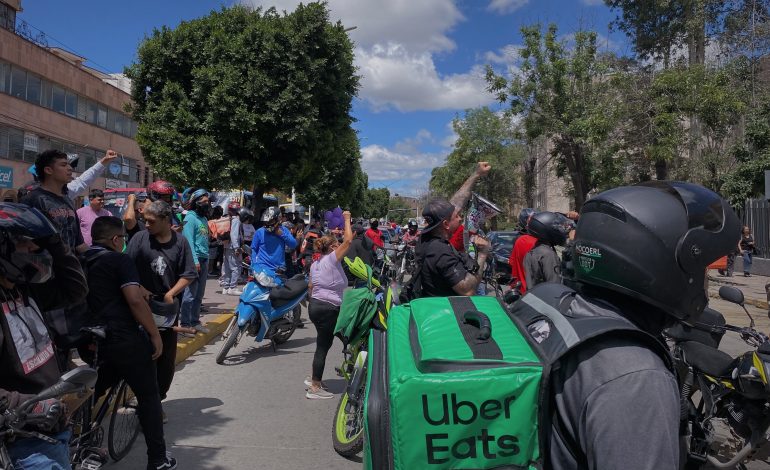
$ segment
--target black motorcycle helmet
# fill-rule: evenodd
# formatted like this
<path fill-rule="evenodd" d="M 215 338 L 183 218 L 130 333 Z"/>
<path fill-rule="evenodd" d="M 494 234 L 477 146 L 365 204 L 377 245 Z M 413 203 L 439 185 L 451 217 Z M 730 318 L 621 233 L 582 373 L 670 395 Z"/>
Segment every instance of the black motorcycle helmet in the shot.
<path fill-rule="evenodd" d="M 241 222 L 242 223 L 250 223 L 253 221 L 254 217 L 253 212 L 249 209 L 244 207 L 239 210 L 238 215 Z"/>
<path fill-rule="evenodd" d="M 564 217 L 559 214 L 547 211 L 536 213 L 529 219 L 527 232 L 532 236 L 536 238 L 541 242 L 553 246 L 564 245 L 568 231 L 565 226 Z"/>
<path fill-rule="evenodd" d="M 52 258 L 44 249 L 34 253 L 21 253 L 16 250 L 16 242 L 20 239 L 34 240 L 44 239 L 57 235 L 58 231 L 51 221 L 39 211 L 24 204 L 12 203 L 0 203 L 0 274 L 8 280 L 14 283 L 31 283 L 42 282 L 51 276 Z"/>
<path fill-rule="evenodd" d="M 520 231 L 527 232 L 527 228 L 530 218 L 537 212 L 531 208 L 525 208 L 520 211 L 518 216 L 518 220 Z"/>
<path fill-rule="evenodd" d="M 704 286 L 707 265 L 733 250 L 740 236 L 740 225 L 737 217 L 728 204 L 717 194 L 698 185 L 681 182 L 655 181 L 633 186 L 621 187 L 601 193 L 584 204 L 577 227 L 572 253 L 575 281 L 612 290 L 647 303 L 678 319 L 694 321 L 701 314 L 707 302 Z"/>
<path fill-rule="evenodd" d="M 416 221 L 412 220 L 409 220 L 408 225 L 408 230 L 416 230 L 418 229 L 418 225 Z"/>

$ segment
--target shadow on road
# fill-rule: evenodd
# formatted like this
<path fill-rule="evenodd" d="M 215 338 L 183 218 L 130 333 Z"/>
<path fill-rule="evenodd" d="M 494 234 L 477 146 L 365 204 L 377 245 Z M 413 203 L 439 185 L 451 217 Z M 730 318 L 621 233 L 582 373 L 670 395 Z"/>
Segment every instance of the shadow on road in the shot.
<path fill-rule="evenodd" d="M 224 449 L 195 446 L 176 445 L 176 442 L 194 438 L 215 435 L 228 424 L 232 419 L 223 416 L 219 410 L 213 409 L 222 406 L 223 402 L 216 398 L 205 397 L 197 398 L 171 399 L 163 403 L 164 410 L 171 420 L 165 427 L 166 440 L 179 464 L 179 468 L 194 468 L 202 470 L 227 470 L 224 466 L 206 463 L 216 461 L 215 456 Z"/>

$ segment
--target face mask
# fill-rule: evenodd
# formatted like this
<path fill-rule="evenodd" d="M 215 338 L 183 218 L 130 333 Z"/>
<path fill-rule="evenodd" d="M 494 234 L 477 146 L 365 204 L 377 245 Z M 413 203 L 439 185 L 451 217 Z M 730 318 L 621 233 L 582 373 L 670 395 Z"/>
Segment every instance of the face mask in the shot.
<path fill-rule="evenodd" d="M 17 270 L 18 276 L 10 276 L 8 279 L 13 282 L 24 282 L 33 284 L 44 283 L 52 277 L 52 267 L 53 261 L 51 256 L 46 250 L 38 253 L 27 253 L 15 252 L 11 254 L 10 262 Z M 16 279 L 11 279 L 10 277 L 16 277 Z"/>
<path fill-rule="evenodd" d="M 203 216 L 209 215 L 208 214 L 211 208 L 211 204 L 209 203 L 196 203 L 195 211 L 200 215 Z"/>

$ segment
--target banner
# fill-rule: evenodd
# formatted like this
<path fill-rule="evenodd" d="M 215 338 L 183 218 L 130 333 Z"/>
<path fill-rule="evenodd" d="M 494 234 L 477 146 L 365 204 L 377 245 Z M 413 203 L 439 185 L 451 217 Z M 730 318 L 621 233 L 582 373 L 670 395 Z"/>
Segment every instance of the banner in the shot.
<path fill-rule="evenodd" d="M 502 212 L 500 208 L 490 201 L 473 192 L 470 205 L 466 218 L 465 229 L 469 234 L 483 234 L 482 228 L 487 220 L 494 217 Z"/>
<path fill-rule="evenodd" d="M 13 181 L 13 167 L 6 167 L 0 166 L 0 188 L 14 188 Z"/>

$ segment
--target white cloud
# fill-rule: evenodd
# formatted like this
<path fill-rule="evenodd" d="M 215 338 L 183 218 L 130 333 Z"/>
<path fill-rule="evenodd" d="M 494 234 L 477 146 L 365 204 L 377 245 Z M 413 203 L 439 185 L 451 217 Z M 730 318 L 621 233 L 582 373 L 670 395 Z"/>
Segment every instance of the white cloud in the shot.
<path fill-rule="evenodd" d="M 454 0 L 327 0 L 332 21 L 341 20 L 346 27 L 357 26 L 349 33 L 356 44 L 355 62 L 362 77 L 359 97 L 375 111 L 394 109 L 404 112 L 423 110 L 458 110 L 490 103 L 493 98 L 485 92 L 486 85 L 482 68 L 477 66 L 465 73 L 442 74 L 437 70 L 434 60 L 435 53 L 453 50 L 456 43 L 447 35 L 456 24 L 464 19 Z M 245 4 L 267 8 L 274 6 L 280 11 L 294 10 L 301 0 L 238 0 Z M 495 0 L 500 6 L 523 2 L 519 0 L 502 2 Z"/>
<path fill-rule="evenodd" d="M 524 47 L 520 45 L 511 44 L 501 47 L 496 51 L 488 51 L 484 53 L 484 58 L 487 62 L 495 64 L 511 64 L 519 60 L 519 51 Z"/>
<path fill-rule="evenodd" d="M 392 194 L 397 194 L 416 196 L 427 190 L 433 168 L 444 164 L 447 156 L 451 149 L 445 148 L 437 152 L 428 152 L 423 150 L 423 145 L 436 145 L 437 139 L 428 131 L 422 128 L 412 137 L 406 138 L 391 147 L 379 145 L 368 145 L 361 149 L 362 157 L 361 164 L 364 171 L 368 174 L 370 187 L 387 187 Z M 452 133 L 451 122 L 447 127 Z M 442 145 L 447 138 L 441 140 Z"/>
<path fill-rule="evenodd" d="M 349 33 L 357 46 L 367 48 L 387 41 L 398 42 L 414 52 L 450 50 L 456 45 L 446 34 L 459 22 L 465 19 L 453 0 L 327 0 L 332 21 L 341 20 L 345 27 L 357 27 Z M 301 0 L 240 0 L 245 4 L 267 8 L 274 6 L 280 11 L 293 11 Z"/>
<path fill-rule="evenodd" d="M 449 134 L 440 141 L 440 145 L 445 148 L 450 149 L 453 147 L 459 138 L 459 135 L 454 131 L 453 120 L 447 123 L 446 127 L 449 133 Z"/>
<path fill-rule="evenodd" d="M 420 110 L 447 110 L 471 108 L 491 103 L 494 98 L 485 90 L 486 86 L 483 69 L 478 65 L 466 73 L 443 75 L 437 71 L 431 54 L 426 52 L 414 54 L 399 44 L 391 43 L 386 46 L 375 46 L 369 51 L 360 49 L 356 50 L 356 60 L 362 77 L 360 97 L 366 101 L 377 111 L 394 108 L 404 112 Z"/>
<path fill-rule="evenodd" d="M 493 11 L 500 14 L 508 14 L 512 13 L 529 3 L 529 0 L 492 0 L 488 6 L 488 10 Z"/>

